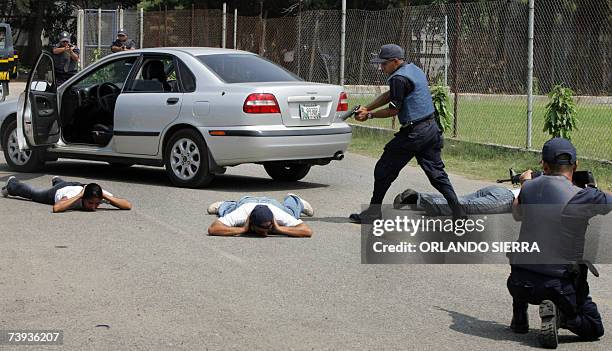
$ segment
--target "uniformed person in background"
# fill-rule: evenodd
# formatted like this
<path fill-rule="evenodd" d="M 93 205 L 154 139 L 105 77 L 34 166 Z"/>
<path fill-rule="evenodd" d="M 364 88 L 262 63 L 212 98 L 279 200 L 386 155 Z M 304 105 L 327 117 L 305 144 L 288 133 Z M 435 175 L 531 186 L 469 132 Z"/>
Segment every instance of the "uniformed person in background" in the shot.
<path fill-rule="evenodd" d="M 601 318 L 596 305 L 589 295 L 589 288 L 586 277 L 589 270 L 597 276 L 597 272 L 593 265 L 583 259 L 585 235 L 589 219 L 596 215 L 604 215 L 612 211 L 612 194 L 603 192 L 593 187 L 579 188 L 572 183 L 573 174 L 577 167 L 576 150 L 568 139 L 554 138 L 544 144 L 542 152 L 543 175 L 531 180 L 531 169 L 521 175 L 522 188 L 513 205 L 513 217 L 521 223 L 519 242 L 538 243 L 539 253 L 526 259 L 531 254 L 510 254 L 511 273 L 507 281 L 507 287 L 513 298 L 513 316 L 510 328 L 517 333 L 527 333 L 529 329 L 527 312 L 528 304 L 540 305 L 539 311 L 542 322 L 539 342 L 546 348 L 556 348 L 558 343 L 557 332 L 558 327 L 568 329 L 585 340 L 595 340 L 603 335 L 604 330 Z"/>
<path fill-rule="evenodd" d="M 135 50 L 137 45 L 134 40 L 128 38 L 128 33 L 122 29 L 118 31 L 116 40 L 111 44 L 111 50 L 113 53 L 122 51 L 131 50 Z"/>
<path fill-rule="evenodd" d="M 400 46 L 393 44 L 382 45 L 378 56 L 370 61 L 379 65 L 383 72 L 389 76 L 387 82 L 391 90 L 379 96 L 368 105 L 361 107 L 355 119 L 362 122 L 374 118 L 387 118 L 397 115 L 401 126 L 395 136 L 385 147 L 382 155 L 375 166 L 374 175 L 374 188 L 369 207 L 360 213 L 351 214 L 350 219 L 357 223 L 367 223 L 381 216 L 380 207 L 389 188 L 400 172 L 411 159 L 415 157 L 431 183 L 446 199 L 455 218 L 465 218 L 465 213 L 461 207 L 451 183 L 444 169 L 444 164 L 441 158 L 441 151 L 443 144 L 443 137 L 434 117 L 435 112 L 426 76 L 422 70 L 413 63 L 405 62 L 404 50 Z M 374 110 L 388 103 L 386 108 Z"/>
<path fill-rule="evenodd" d="M 53 54 L 56 78 L 56 82 L 58 86 L 73 76 L 77 73 L 78 64 L 80 52 L 79 48 L 71 44 L 71 35 L 67 32 L 63 31 L 60 35 L 58 44 L 53 49 Z"/>

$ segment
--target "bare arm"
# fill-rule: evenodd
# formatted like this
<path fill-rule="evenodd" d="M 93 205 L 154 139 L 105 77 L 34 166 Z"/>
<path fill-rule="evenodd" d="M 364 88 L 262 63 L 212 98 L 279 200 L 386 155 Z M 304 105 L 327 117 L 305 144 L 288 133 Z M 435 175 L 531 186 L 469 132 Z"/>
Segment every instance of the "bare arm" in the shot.
<path fill-rule="evenodd" d="M 74 61 L 78 61 L 79 59 L 79 55 L 71 49 L 69 52 L 70 52 L 71 59 Z"/>
<path fill-rule="evenodd" d="M 373 101 L 369 104 L 365 106 L 366 111 L 370 111 L 380 107 L 390 102 L 390 91 L 388 91 L 380 95 Z"/>
<path fill-rule="evenodd" d="M 289 227 L 277 225 L 276 220 L 273 228 L 273 232 L 277 234 L 281 234 L 286 235 L 292 237 L 311 237 L 313 232 L 311 228 L 306 225 L 305 223 L 301 223 L 296 226 Z"/>
<path fill-rule="evenodd" d="M 521 221 L 522 219 L 522 215 L 519 201 L 518 198 L 518 197 L 513 200 L 512 209 L 512 215 L 515 221 Z"/>
<path fill-rule="evenodd" d="M 59 201 L 53 205 L 53 212 L 55 213 L 59 213 L 64 212 L 70 208 L 77 202 L 82 200 L 83 195 L 83 191 L 82 190 L 79 194 L 71 198 L 65 199 L 63 199 Z"/>
<path fill-rule="evenodd" d="M 520 206 L 520 199 L 519 201 L 520 194 L 513 200 L 512 209 L 512 214 L 515 221 L 521 221 L 522 219 L 522 214 Z M 519 179 L 521 186 L 523 185 L 525 181 L 533 179 L 532 178 L 532 170 L 528 169 L 520 175 Z"/>
<path fill-rule="evenodd" d="M 216 221 L 212 223 L 208 229 L 208 234 L 212 236 L 233 236 L 243 234 L 248 232 L 248 220 L 244 226 L 238 227 L 231 227 L 226 225 L 217 219 Z"/>
<path fill-rule="evenodd" d="M 66 48 L 64 47 L 55 47 L 57 48 L 53 48 L 53 54 L 61 54 L 65 52 L 66 50 Z"/>
<path fill-rule="evenodd" d="M 103 198 L 108 201 L 111 205 L 119 209 L 124 210 L 131 210 L 132 206 L 132 204 L 127 200 L 109 195 L 107 193 L 103 193 Z"/>
<path fill-rule="evenodd" d="M 124 50 L 123 47 L 124 46 L 113 46 L 115 45 L 111 46 L 111 51 L 114 52 L 119 52 Z"/>

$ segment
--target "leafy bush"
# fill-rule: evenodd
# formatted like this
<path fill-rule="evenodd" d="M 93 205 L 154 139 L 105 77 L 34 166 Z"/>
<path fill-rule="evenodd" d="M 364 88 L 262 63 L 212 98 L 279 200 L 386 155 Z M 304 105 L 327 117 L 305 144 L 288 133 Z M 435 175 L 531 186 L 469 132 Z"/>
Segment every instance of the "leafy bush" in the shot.
<path fill-rule="evenodd" d="M 451 129 L 453 120 L 453 115 L 451 111 L 451 107 L 450 98 L 447 87 L 439 83 L 431 88 L 431 93 L 434 106 L 436 113 L 436 121 L 442 132 L 446 132 L 446 131 Z"/>
<path fill-rule="evenodd" d="M 562 137 L 567 139 L 571 139 L 570 134 L 576 127 L 578 121 L 577 116 L 576 105 L 573 99 L 574 92 L 569 88 L 565 87 L 562 85 L 556 85 L 548 95 L 551 101 L 546 105 L 545 114 L 545 121 L 543 131 L 549 133 L 553 137 Z"/>

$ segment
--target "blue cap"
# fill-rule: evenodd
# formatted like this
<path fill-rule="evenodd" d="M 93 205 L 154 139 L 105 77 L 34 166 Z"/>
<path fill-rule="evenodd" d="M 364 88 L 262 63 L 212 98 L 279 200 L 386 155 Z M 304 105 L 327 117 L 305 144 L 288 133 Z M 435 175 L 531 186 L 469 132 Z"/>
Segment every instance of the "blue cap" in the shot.
<path fill-rule="evenodd" d="M 577 156 L 576 154 L 576 150 L 572 143 L 567 139 L 558 137 L 548 140 L 544 145 L 542 151 L 542 160 L 550 164 L 572 165 L 576 163 Z M 569 155 L 569 159 L 564 159 L 568 157 L 561 159 L 558 157 L 564 154 Z"/>
<path fill-rule="evenodd" d="M 117 33 L 117 35 L 126 35 L 127 37 L 127 32 L 123 29 L 120 29 Z"/>
<path fill-rule="evenodd" d="M 405 59 L 405 54 L 403 48 L 398 45 L 394 44 L 384 44 L 381 48 L 377 56 L 369 61 L 372 63 L 379 64 L 395 58 L 400 59 Z"/>
<path fill-rule="evenodd" d="M 256 205 L 250 214 L 249 220 L 251 224 L 260 227 L 267 227 L 263 225 L 271 222 L 274 218 L 273 214 L 269 207 L 265 205 Z"/>
<path fill-rule="evenodd" d="M 60 33 L 59 38 L 59 42 L 67 41 L 69 42 L 71 38 L 71 37 L 70 33 L 64 31 Z"/>

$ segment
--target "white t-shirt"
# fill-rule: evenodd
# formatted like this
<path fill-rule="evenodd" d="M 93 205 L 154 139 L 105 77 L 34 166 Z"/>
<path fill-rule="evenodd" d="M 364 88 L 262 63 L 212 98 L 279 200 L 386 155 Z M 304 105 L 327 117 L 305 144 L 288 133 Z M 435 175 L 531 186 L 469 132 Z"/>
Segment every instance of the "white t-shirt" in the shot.
<path fill-rule="evenodd" d="M 240 206 L 230 213 L 220 218 L 219 221 L 228 226 L 235 227 L 243 226 L 253 209 L 258 205 L 265 205 L 270 209 L 276 221 L 280 226 L 293 227 L 303 223 L 303 221 L 294 217 L 283 210 L 271 204 L 252 203 L 248 203 Z"/>
<path fill-rule="evenodd" d="M 513 194 L 515 198 L 517 198 L 520 192 L 520 188 L 516 188 L 518 189 L 511 189 L 511 191 Z"/>
<path fill-rule="evenodd" d="M 74 197 L 78 195 L 84 188 L 83 186 L 67 186 L 57 190 L 54 201 L 57 203 L 62 200 L 69 199 Z M 82 201 L 77 201 L 72 205 L 70 209 L 78 209 L 82 208 Z M 112 194 L 104 190 L 103 189 L 103 193 L 108 196 L 112 196 Z M 109 203 L 105 200 L 102 200 L 102 203 Z"/>

